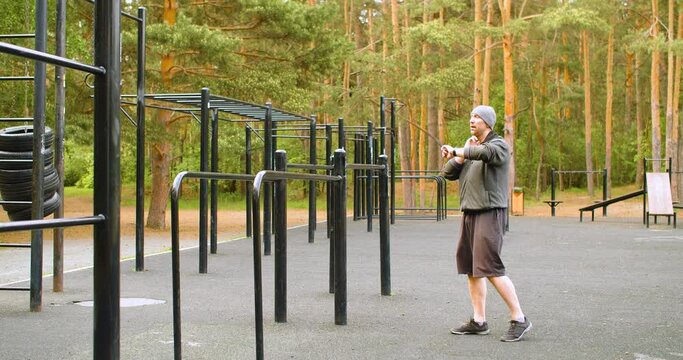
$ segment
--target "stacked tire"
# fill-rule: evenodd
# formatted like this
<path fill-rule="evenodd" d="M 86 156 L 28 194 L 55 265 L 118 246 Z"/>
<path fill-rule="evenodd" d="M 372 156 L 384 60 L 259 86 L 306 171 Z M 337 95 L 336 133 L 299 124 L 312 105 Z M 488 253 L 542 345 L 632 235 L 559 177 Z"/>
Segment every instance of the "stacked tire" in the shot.
<path fill-rule="evenodd" d="M 28 203 L 1 204 L 11 221 L 30 220 L 32 215 L 32 206 L 33 170 L 33 126 L 15 126 L 0 129 L 0 196 L 2 200 L 9 201 L 27 202 Z M 43 137 L 45 146 L 44 159 L 43 190 L 43 216 L 51 215 L 60 206 L 61 198 L 56 191 L 59 181 L 59 177 L 53 164 L 54 154 L 52 147 L 54 136 L 52 129 L 46 127 Z"/>

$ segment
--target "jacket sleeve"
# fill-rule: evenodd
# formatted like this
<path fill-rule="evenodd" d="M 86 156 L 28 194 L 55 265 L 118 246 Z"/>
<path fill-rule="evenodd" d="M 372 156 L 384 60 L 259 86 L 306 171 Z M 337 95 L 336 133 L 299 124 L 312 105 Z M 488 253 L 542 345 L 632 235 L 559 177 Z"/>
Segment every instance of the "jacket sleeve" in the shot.
<path fill-rule="evenodd" d="M 456 162 L 454 158 L 452 158 L 443 165 L 442 171 L 442 175 L 448 180 L 458 180 L 462 169 L 464 165 Z"/>
<path fill-rule="evenodd" d="M 500 139 L 498 139 L 484 143 L 480 145 L 471 146 L 464 149 L 464 159 L 478 160 L 495 165 L 504 163 L 510 156 L 508 147 L 504 140 Z"/>

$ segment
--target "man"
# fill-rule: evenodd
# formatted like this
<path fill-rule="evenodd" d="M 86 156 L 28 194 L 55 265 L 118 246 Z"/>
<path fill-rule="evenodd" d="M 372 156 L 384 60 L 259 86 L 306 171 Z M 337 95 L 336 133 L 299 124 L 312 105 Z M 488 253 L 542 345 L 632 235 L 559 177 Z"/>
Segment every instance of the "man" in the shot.
<path fill-rule="evenodd" d="M 510 160 L 509 148 L 504 140 L 492 130 L 496 120 L 495 110 L 489 106 L 480 105 L 473 109 L 469 123 L 471 136 L 466 142 L 463 148 L 454 148 L 447 144 L 441 147 L 442 156 L 448 159 L 442 170 L 446 179 L 453 180 L 459 179 L 460 185 L 460 205 L 463 215 L 460 238 L 456 253 L 456 258 L 458 273 L 468 275 L 468 288 L 473 311 L 473 316 L 470 321 L 456 328 L 451 328 L 451 333 L 459 335 L 468 334 L 486 335 L 490 332 L 486 319 L 485 309 L 488 279 L 509 307 L 511 319 L 509 328 L 500 341 L 511 342 L 518 341 L 533 327 L 522 311 L 513 283 L 505 274 L 505 267 L 500 257 L 503 239 L 503 233 L 508 203 L 508 176 Z"/>

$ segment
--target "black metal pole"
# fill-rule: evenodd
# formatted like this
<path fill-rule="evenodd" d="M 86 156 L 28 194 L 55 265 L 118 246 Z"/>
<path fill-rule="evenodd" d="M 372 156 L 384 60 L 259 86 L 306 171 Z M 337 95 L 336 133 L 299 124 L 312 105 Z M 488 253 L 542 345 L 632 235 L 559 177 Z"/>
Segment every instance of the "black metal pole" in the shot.
<path fill-rule="evenodd" d="M 120 85 L 121 81 L 120 58 L 120 1 L 97 1 L 95 4 L 94 21 L 95 66 L 103 67 L 107 72 L 95 76 L 94 105 L 94 214 L 103 215 L 106 220 L 94 226 L 94 268 L 93 272 L 94 296 L 94 348 L 93 358 L 98 359 L 120 359 L 120 197 L 121 181 L 120 158 Z"/>
<path fill-rule="evenodd" d="M 54 145 L 54 163 L 59 181 L 58 182 L 56 191 L 60 198 L 60 202 L 58 207 L 54 213 L 54 218 L 63 218 L 64 214 L 64 141 L 65 116 L 65 69 L 60 66 L 55 66 L 55 128 L 54 132 L 55 138 Z M 63 228 L 55 228 L 53 231 L 53 292 L 63 292 Z M 56 45 L 56 55 L 64 58 L 66 51 L 66 0 L 57 0 L 56 4 L 57 12 L 55 41 Z"/>
<path fill-rule="evenodd" d="M 387 134 L 383 131 L 386 127 L 385 101 L 384 95 L 380 96 L 380 126 L 382 129 L 382 133 L 380 139 L 380 143 L 378 152 L 381 154 L 386 154 L 385 139 L 385 135 Z"/>
<path fill-rule="evenodd" d="M 271 238 L 272 200 L 273 192 L 272 185 L 269 181 L 263 184 L 263 201 L 264 205 L 263 218 L 263 241 L 264 255 L 271 255 Z M 272 158 L 273 150 L 272 111 L 272 107 L 271 103 L 266 103 L 266 112 L 264 124 L 264 140 L 265 144 L 264 149 L 264 157 L 263 170 L 273 170 L 273 162 Z"/>
<path fill-rule="evenodd" d="M 179 226 L 179 211 L 178 204 L 179 194 L 173 194 L 171 201 L 171 222 L 172 268 L 172 295 L 173 317 L 174 359 L 179 360 L 182 358 L 181 323 L 180 286 L 180 263 Z M 177 191 L 180 192 L 180 187 Z"/>
<path fill-rule="evenodd" d="M 260 204 L 260 195 L 257 189 L 252 189 L 252 220 L 253 230 L 252 234 L 253 250 L 253 263 L 254 285 L 255 319 L 255 334 L 256 360 L 264 360 L 263 316 L 262 283 L 261 233 Z"/>
<path fill-rule="evenodd" d="M 245 174 L 251 174 L 252 170 L 252 154 L 251 133 L 251 129 L 249 126 L 245 126 L 245 151 L 246 149 L 245 158 Z M 247 184 L 245 185 L 246 193 L 246 236 L 248 237 L 252 236 L 253 231 L 252 227 L 251 214 L 251 210 L 252 202 L 251 197 L 252 191 L 251 187 Z"/>
<path fill-rule="evenodd" d="M 345 149 L 345 141 L 344 120 L 341 116 L 339 119 L 338 117 L 338 149 Z"/>
<path fill-rule="evenodd" d="M 555 217 L 555 194 L 556 196 L 555 190 L 556 192 L 555 183 L 555 179 L 556 171 L 553 167 L 553 169 L 551 169 L 551 216 Z"/>
<path fill-rule="evenodd" d="M 644 192 L 643 199 L 643 224 L 646 224 L 647 216 L 647 209 L 646 205 L 647 197 L 647 179 L 646 175 L 647 171 L 647 159 L 643 157 L 643 188 Z"/>
<path fill-rule="evenodd" d="M 210 197 L 211 195 L 210 204 L 210 254 L 217 254 L 217 219 L 218 197 L 218 193 L 217 180 L 212 179 L 210 185 Z M 211 172 L 218 172 L 218 125 L 219 121 L 218 116 L 218 111 L 214 110 L 212 114 L 211 149 Z"/>
<path fill-rule="evenodd" d="M 326 217 L 327 238 L 331 238 L 332 220 L 331 213 L 332 215 L 332 208 L 331 183 L 327 181 L 325 185 L 326 191 L 327 207 L 326 211 L 327 219 Z M 326 138 L 325 145 L 325 165 L 332 165 L 332 128 L 330 124 L 326 124 L 325 129 Z M 328 170 L 326 175 L 331 175 L 333 171 Z"/>
<path fill-rule="evenodd" d="M 390 104 L 390 121 L 391 125 L 390 134 L 390 149 L 391 151 L 389 160 L 390 162 L 390 204 L 391 209 L 390 213 L 391 220 L 391 224 L 395 223 L 395 168 L 395 133 L 396 129 L 395 108 L 395 100 L 392 100 Z"/>
<path fill-rule="evenodd" d="M 138 10 L 139 23 L 138 21 L 137 58 L 137 94 L 136 98 L 137 108 L 137 128 L 136 161 L 136 271 L 144 271 L 144 212 L 145 200 L 144 196 L 145 184 L 145 133 L 146 129 L 145 124 L 145 78 L 146 56 L 146 9 L 141 6 Z"/>
<path fill-rule="evenodd" d="M 387 155 L 383 154 L 379 156 L 379 164 L 385 166 L 385 169 L 379 171 L 379 202 L 380 250 L 380 264 L 381 286 L 381 294 L 385 296 L 391 295 L 391 282 L 390 251 L 390 231 L 388 205 L 388 160 Z"/>
<path fill-rule="evenodd" d="M 372 224 L 374 208 L 373 197 L 373 170 L 366 170 L 365 198 L 367 226 L 367 232 L 372 232 Z M 374 159 L 373 138 L 373 125 L 372 121 L 368 121 L 367 125 L 366 158 L 366 164 L 373 164 Z"/>
<path fill-rule="evenodd" d="M 283 323 L 287 321 L 287 215 L 287 182 L 283 179 L 274 182 L 274 204 L 273 219 L 275 234 L 274 257 L 274 279 L 275 313 L 274 317 L 276 322 Z M 287 171 L 287 159 L 285 150 L 279 150 L 275 152 L 275 170 L 280 171 Z"/>
<path fill-rule="evenodd" d="M 314 243 L 314 239 L 317 219 L 316 192 L 316 182 L 312 179 L 309 183 L 309 213 L 308 236 L 308 243 Z M 309 141 L 309 163 L 312 165 L 317 165 L 317 155 L 316 132 L 316 117 L 312 115 L 310 124 Z M 316 170 L 310 170 L 309 173 L 316 174 Z"/>
<path fill-rule="evenodd" d="M 334 195 L 337 200 L 335 201 L 336 211 L 334 232 L 335 244 L 335 282 L 335 324 L 340 325 L 347 325 L 347 280 L 346 235 L 346 152 L 342 149 L 335 150 L 334 167 L 334 175 L 342 177 L 339 181 L 335 183 L 335 190 Z"/>
<path fill-rule="evenodd" d="M 608 196 L 608 188 L 607 190 L 608 183 L 607 168 L 603 169 L 603 179 L 602 177 L 603 183 L 603 201 L 606 201 Z M 607 216 L 607 206 L 603 206 L 602 208 L 603 212 L 603 216 Z"/>
<path fill-rule="evenodd" d="M 43 219 L 43 200 L 44 155 L 45 145 L 43 139 L 45 132 L 46 64 L 36 60 L 34 70 L 33 137 L 33 158 L 32 199 L 32 219 Z M 31 237 L 30 295 L 30 312 L 42 312 L 43 230 L 31 230 Z M 47 34 L 47 0 L 37 0 L 35 17 L 36 25 L 35 50 L 42 52 L 46 52 Z"/>
<path fill-rule="evenodd" d="M 361 190 L 360 179 L 359 175 L 361 171 L 357 169 L 353 169 L 352 172 L 353 203 L 353 221 L 357 221 L 361 216 L 361 208 L 360 204 L 361 200 Z M 353 163 L 360 164 L 360 155 L 361 153 L 358 134 L 354 134 L 354 141 L 352 142 L 353 154 Z"/>
<path fill-rule="evenodd" d="M 208 186 L 206 179 L 200 179 L 199 210 L 199 273 L 207 273 L 208 269 L 207 233 L 208 221 Z M 201 95 L 200 154 L 200 171 L 207 172 L 209 168 L 208 162 L 210 111 L 210 92 L 208 88 L 201 88 Z"/>

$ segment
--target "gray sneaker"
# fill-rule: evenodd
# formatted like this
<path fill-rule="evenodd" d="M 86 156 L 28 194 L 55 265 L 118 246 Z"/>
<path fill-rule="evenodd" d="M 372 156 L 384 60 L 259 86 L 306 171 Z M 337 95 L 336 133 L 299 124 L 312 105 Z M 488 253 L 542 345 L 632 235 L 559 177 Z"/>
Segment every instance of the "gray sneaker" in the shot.
<path fill-rule="evenodd" d="M 510 326 L 506 333 L 502 336 L 500 340 L 504 342 L 513 342 L 520 341 L 524 334 L 529 331 L 532 327 L 532 323 L 525 317 L 524 322 L 520 322 L 513 320 L 510 321 Z"/>
<path fill-rule="evenodd" d="M 481 325 L 472 319 L 470 319 L 469 322 L 465 323 L 460 326 L 456 328 L 451 328 L 450 331 L 452 334 L 459 335 L 471 335 L 469 334 L 484 335 L 489 334 L 490 330 L 489 330 L 487 322 L 485 322 Z"/>

